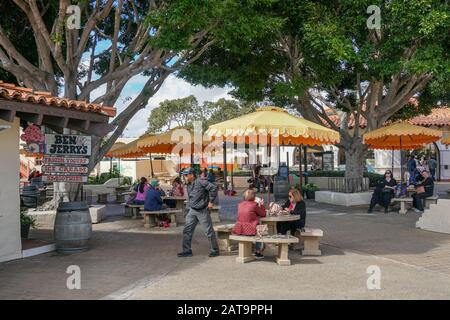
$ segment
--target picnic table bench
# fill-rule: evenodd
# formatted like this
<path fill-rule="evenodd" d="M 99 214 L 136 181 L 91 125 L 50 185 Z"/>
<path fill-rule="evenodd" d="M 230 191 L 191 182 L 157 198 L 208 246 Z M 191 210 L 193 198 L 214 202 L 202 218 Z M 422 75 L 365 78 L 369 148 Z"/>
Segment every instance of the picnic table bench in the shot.
<path fill-rule="evenodd" d="M 228 239 L 238 241 L 239 245 L 239 253 L 236 262 L 241 263 L 245 263 L 253 260 L 256 258 L 252 254 L 252 243 L 260 242 L 261 243 L 275 244 L 278 245 L 278 255 L 276 261 L 278 265 L 290 265 L 291 262 L 288 256 L 289 248 L 288 250 L 288 245 L 292 243 L 299 243 L 299 238 L 289 235 L 271 235 L 259 237 L 260 236 L 252 236 L 230 235 Z"/>
<path fill-rule="evenodd" d="M 321 251 L 319 248 L 320 240 L 323 236 L 323 230 L 315 228 L 311 228 L 305 227 L 303 230 L 299 229 L 297 230 L 296 234 L 300 242 L 303 242 L 304 246 L 302 251 L 302 255 L 321 256 Z"/>
<path fill-rule="evenodd" d="M 132 219 L 136 219 L 137 217 L 141 216 L 140 213 L 141 210 L 144 210 L 144 206 L 143 205 L 125 204 L 124 203 L 125 212 L 124 216 L 128 217 L 132 217 Z"/>
<path fill-rule="evenodd" d="M 227 224 L 223 225 L 217 225 L 213 227 L 217 235 L 217 238 L 220 252 L 231 253 L 233 249 L 232 245 L 231 244 L 230 238 L 229 238 L 231 234 L 235 224 Z"/>
<path fill-rule="evenodd" d="M 154 211 L 140 211 L 141 214 L 144 218 L 144 226 L 145 228 L 149 228 L 157 226 L 158 218 L 160 216 L 165 214 L 170 215 L 171 222 L 170 225 L 172 227 L 176 227 L 177 225 L 176 217 L 177 215 L 181 210 L 177 209 L 162 209 L 164 210 Z"/>
<path fill-rule="evenodd" d="M 402 214 L 406 214 L 408 209 L 406 208 L 406 204 L 408 204 L 409 207 L 411 207 L 413 202 L 413 198 L 412 197 L 409 197 L 405 198 L 393 198 L 392 201 L 394 203 L 398 202 L 399 204 L 400 202 L 400 208 L 399 213 Z"/>

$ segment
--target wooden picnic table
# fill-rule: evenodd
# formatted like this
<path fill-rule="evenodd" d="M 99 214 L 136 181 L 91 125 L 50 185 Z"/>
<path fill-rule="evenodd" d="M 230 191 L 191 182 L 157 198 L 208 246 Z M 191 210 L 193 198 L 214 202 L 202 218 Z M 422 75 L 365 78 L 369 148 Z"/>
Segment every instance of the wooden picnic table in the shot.
<path fill-rule="evenodd" d="M 261 222 L 268 225 L 268 229 L 269 235 L 276 235 L 277 233 L 277 222 L 286 222 L 300 220 L 300 215 L 294 215 L 288 214 L 290 215 L 274 216 L 267 216 L 263 218 L 260 219 Z"/>

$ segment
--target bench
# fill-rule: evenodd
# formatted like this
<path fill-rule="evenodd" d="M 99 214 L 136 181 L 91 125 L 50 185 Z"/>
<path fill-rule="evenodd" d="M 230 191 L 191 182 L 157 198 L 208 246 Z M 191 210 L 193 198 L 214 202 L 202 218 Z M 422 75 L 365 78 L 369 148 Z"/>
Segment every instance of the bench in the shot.
<path fill-rule="evenodd" d="M 393 203 L 396 202 L 400 203 L 400 208 L 399 213 L 401 214 L 405 214 L 407 213 L 406 204 L 412 206 L 413 200 L 412 198 L 394 198 L 391 200 Z"/>
<path fill-rule="evenodd" d="M 289 235 L 277 236 L 279 235 L 264 236 L 260 237 L 256 236 L 252 236 L 230 235 L 228 239 L 238 241 L 239 245 L 239 254 L 237 258 L 236 257 L 236 262 L 241 263 L 245 263 L 253 260 L 256 258 L 252 254 L 252 243 L 260 242 L 261 243 L 278 244 L 278 255 L 276 261 L 278 265 L 289 265 L 292 263 L 288 257 L 288 251 L 289 253 L 288 245 L 292 243 L 299 243 L 299 238 Z"/>
<path fill-rule="evenodd" d="M 305 227 L 302 232 L 299 228 L 296 232 L 296 235 L 301 243 L 303 241 L 304 247 L 302 251 L 302 255 L 319 256 L 321 255 L 321 251 L 319 248 L 320 240 L 323 236 L 323 232 L 321 229 L 309 228 Z"/>
<path fill-rule="evenodd" d="M 234 224 L 227 224 L 225 225 L 218 225 L 214 226 L 214 229 L 217 235 L 217 237 L 220 253 L 224 252 L 229 254 L 232 252 L 233 248 L 231 244 L 231 242 L 229 238 L 231 234 L 234 227 Z"/>
<path fill-rule="evenodd" d="M 101 204 L 105 204 L 109 201 L 107 201 L 108 193 L 99 193 L 97 196 L 97 203 Z"/>
<path fill-rule="evenodd" d="M 428 209 L 430 208 L 430 204 L 437 204 L 438 198 L 440 198 L 436 195 L 437 196 L 431 196 L 424 199 L 424 209 Z"/>
<path fill-rule="evenodd" d="M 171 222 L 170 225 L 171 227 L 175 227 L 177 226 L 176 217 L 177 213 L 178 213 L 182 210 L 176 209 L 163 209 L 165 210 L 153 211 L 142 211 L 140 212 L 141 214 L 144 218 L 144 226 L 145 228 L 149 228 L 157 226 L 158 218 L 158 216 L 168 214 L 166 215 L 170 215 Z"/>
<path fill-rule="evenodd" d="M 136 219 L 141 216 L 140 213 L 141 210 L 144 210 L 144 206 L 142 205 L 125 204 L 125 216 L 128 216 L 133 218 L 131 219 Z"/>

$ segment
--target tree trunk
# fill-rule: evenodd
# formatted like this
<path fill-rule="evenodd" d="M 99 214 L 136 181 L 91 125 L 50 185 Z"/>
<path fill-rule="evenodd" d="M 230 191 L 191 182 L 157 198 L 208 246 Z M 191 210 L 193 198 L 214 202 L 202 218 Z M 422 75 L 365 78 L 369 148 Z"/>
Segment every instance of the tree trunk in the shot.
<path fill-rule="evenodd" d="M 345 192 L 353 192 L 364 191 L 365 189 L 364 181 L 363 176 L 366 156 L 367 154 L 367 146 L 363 144 L 361 138 L 357 137 L 358 138 L 352 138 L 347 141 L 344 140 L 344 146 L 346 163 L 344 184 Z"/>

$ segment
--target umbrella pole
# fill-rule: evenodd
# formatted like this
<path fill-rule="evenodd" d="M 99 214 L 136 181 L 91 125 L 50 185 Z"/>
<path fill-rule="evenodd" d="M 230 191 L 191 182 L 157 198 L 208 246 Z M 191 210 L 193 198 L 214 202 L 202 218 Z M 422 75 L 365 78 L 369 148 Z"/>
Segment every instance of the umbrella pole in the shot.
<path fill-rule="evenodd" d="M 301 145 L 297 147 L 299 148 L 299 179 L 300 193 L 302 190 L 303 179 L 302 176 L 302 145 Z"/>
<path fill-rule="evenodd" d="M 227 164 L 226 147 L 226 141 L 224 141 L 223 144 L 223 162 L 224 168 L 223 172 L 224 176 L 224 192 L 226 192 L 228 184 L 227 181 Z"/>
<path fill-rule="evenodd" d="M 393 159 L 391 159 L 392 165 L 392 175 L 394 175 L 394 147 L 392 150 L 392 154 L 391 158 Z"/>
<path fill-rule="evenodd" d="M 120 166 L 120 157 L 118 160 L 118 172 L 119 174 L 118 179 L 118 183 L 120 187 L 120 177 L 121 173 Z"/>
<path fill-rule="evenodd" d="M 153 178 L 154 174 L 152 160 L 152 155 L 150 152 L 149 156 L 150 164 L 151 177 Z"/>
<path fill-rule="evenodd" d="M 402 156 L 403 156 L 402 151 L 402 136 L 400 136 L 400 173 L 401 175 L 400 180 L 402 184 L 403 182 L 403 173 Z"/>

